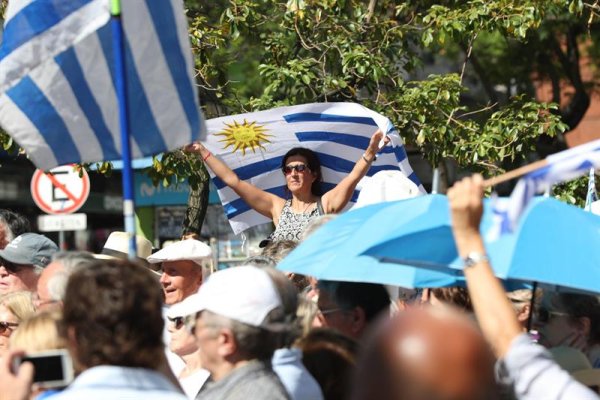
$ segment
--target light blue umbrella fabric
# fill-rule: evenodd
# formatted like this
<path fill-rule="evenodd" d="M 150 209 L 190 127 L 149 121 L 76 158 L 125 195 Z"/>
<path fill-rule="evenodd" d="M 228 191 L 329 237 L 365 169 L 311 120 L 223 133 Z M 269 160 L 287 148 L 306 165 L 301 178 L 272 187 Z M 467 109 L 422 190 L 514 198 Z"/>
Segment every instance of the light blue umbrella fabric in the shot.
<path fill-rule="evenodd" d="M 389 284 L 407 288 L 438 287 L 464 285 L 464 279 L 461 271 L 446 269 L 440 271 L 383 262 L 362 253 L 374 244 L 390 238 L 389 233 L 399 226 L 412 226 L 417 235 L 426 215 L 436 216 L 445 207 L 440 207 L 439 203 L 444 201 L 444 196 L 429 195 L 401 201 L 375 204 L 350 211 L 340 215 L 317 230 L 286 257 L 278 266 L 280 270 L 313 276 L 319 279 Z M 429 253 L 448 252 L 448 250 L 437 246 L 434 238 L 428 238 L 423 246 Z M 443 237 L 444 229 L 439 234 Z M 454 247 L 453 240 L 450 245 Z"/>
<path fill-rule="evenodd" d="M 535 198 L 522 216 L 517 229 L 514 233 L 505 235 L 496 240 L 485 240 L 486 248 L 496 275 L 503 280 L 526 282 L 536 282 L 556 290 L 573 290 L 600 293 L 600 217 L 552 198 Z M 445 248 L 449 252 L 426 254 L 425 245 L 419 245 L 415 237 L 424 240 L 428 237 L 428 231 L 443 230 L 450 226 L 448 205 L 446 204 L 447 215 L 427 215 L 419 224 L 423 226 L 429 224 L 429 228 L 415 234 L 412 227 L 400 226 L 395 230 L 388 233 L 388 238 L 376 244 L 360 254 L 371 256 L 385 262 L 395 262 L 411 265 L 427 265 L 438 268 L 445 266 L 451 269 L 461 268 L 462 262 L 459 258 L 454 247 L 454 255 L 450 250 L 450 242 L 454 243 L 451 233 L 436 237 L 437 246 Z M 491 201 L 486 201 L 481 230 L 485 239 L 486 235 L 493 223 Z"/>

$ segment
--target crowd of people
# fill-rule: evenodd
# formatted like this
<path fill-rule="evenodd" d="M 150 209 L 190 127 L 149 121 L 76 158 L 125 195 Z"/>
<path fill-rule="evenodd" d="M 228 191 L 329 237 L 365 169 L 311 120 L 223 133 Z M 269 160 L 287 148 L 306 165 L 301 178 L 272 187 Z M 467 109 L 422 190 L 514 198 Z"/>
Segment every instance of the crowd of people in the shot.
<path fill-rule="evenodd" d="M 322 280 L 276 270 L 277 264 L 305 238 L 331 218 L 328 214 L 337 211 L 336 201 L 347 202 L 345 195 L 318 196 L 312 188 L 320 173 L 305 153 L 295 153 L 284 159 L 282 169 L 292 195 L 290 201 L 272 197 L 246 185 L 201 146 L 193 149 L 235 190 L 280 223 L 285 209 L 308 217 L 287 220 L 294 233 L 271 236 L 261 255 L 249 258 L 243 265 L 214 272 L 210 247 L 196 239 L 183 239 L 153 253 L 151 243 L 139 236 L 137 260 L 127 260 L 127 234 L 113 231 L 100 254 L 77 251 L 61 251 L 45 236 L 33 233 L 25 217 L 2 209 L 0 215 L 0 399 L 106 399 L 261 399 L 326 400 L 411 399 L 475 400 L 480 399 L 598 399 L 600 368 L 600 304 L 596 296 L 525 289 L 507 293 L 493 274 L 479 229 L 482 212 L 483 183 L 480 175 L 462 180 L 448 191 L 453 233 L 459 254 L 465 261 L 466 288 L 425 288 L 409 298 L 382 284 Z M 15 364 L 17 358 L 59 348 L 68 351 L 76 379 L 59 387 L 34 381 L 35 371 L 32 363 Z M 381 136 L 376 133 L 349 186 L 366 171 Z"/>

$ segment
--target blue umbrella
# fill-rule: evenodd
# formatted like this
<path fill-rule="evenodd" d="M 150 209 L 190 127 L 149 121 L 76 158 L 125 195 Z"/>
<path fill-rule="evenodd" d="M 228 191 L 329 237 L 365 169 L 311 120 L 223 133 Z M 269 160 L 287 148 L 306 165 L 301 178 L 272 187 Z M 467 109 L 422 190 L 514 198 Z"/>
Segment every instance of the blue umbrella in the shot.
<path fill-rule="evenodd" d="M 444 196 L 430 195 L 417 198 L 393 202 L 370 205 L 342 214 L 326 224 L 315 232 L 287 256 L 277 267 L 281 270 L 313 276 L 319 279 L 378 283 L 395 285 L 407 288 L 428 287 L 438 287 L 464 285 L 464 279 L 461 271 L 445 269 L 435 270 L 418 268 L 379 261 L 362 253 L 374 244 L 391 237 L 388 233 L 400 225 L 419 227 L 424 216 L 438 214 L 443 207 L 439 206 L 440 201 L 444 202 Z M 434 242 L 428 239 L 427 247 L 430 253 L 434 251 L 447 252 L 449 249 L 438 248 Z M 453 240 L 450 245 L 454 247 Z"/>
<path fill-rule="evenodd" d="M 537 282 L 546 287 L 562 290 L 567 289 L 600 293 L 600 217 L 559 201 L 552 198 L 536 198 L 530 204 L 522 216 L 517 229 L 514 233 L 505 235 L 496 240 L 486 240 L 486 248 L 496 275 L 501 279 L 525 282 Z M 441 256 L 437 254 L 428 254 L 407 247 L 414 244 L 414 233 L 408 228 L 400 226 L 394 232 L 390 232 L 387 238 L 367 249 L 361 254 L 374 257 L 386 263 L 393 262 L 412 265 L 446 266 L 450 269 L 460 268 L 462 263 L 457 254 L 449 252 Z M 485 236 L 493 222 L 491 203 L 487 201 L 481 229 Z M 445 216 L 434 216 L 437 220 L 438 231 L 449 227 L 449 210 Z M 435 239 L 449 248 L 453 239 L 451 233 Z M 418 234 L 422 237 L 427 237 L 427 232 L 423 231 Z"/>

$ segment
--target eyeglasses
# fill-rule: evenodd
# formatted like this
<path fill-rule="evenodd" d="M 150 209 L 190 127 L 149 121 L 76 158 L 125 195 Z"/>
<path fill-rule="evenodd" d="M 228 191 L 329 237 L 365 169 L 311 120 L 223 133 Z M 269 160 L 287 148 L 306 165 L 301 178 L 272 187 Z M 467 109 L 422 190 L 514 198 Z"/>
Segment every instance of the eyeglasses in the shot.
<path fill-rule="evenodd" d="M 168 320 L 174 324 L 175 329 L 180 329 L 184 324 L 184 317 L 176 317 L 174 318 L 168 317 Z"/>
<path fill-rule="evenodd" d="M 552 311 L 547 309 L 543 307 L 539 307 L 537 311 L 536 318 L 538 322 L 546 323 L 547 322 L 555 316 L 570 316 L 570 314 L 564 312 Z"/>
<path fill-rule="evenodd" d="M 288 165 L 283 168 L 283 171 L 285 175 L 287 175 L 291 174 L 293 170 L 297 171 L 297 172 L 301 173 L 308 169 L 308 168 L 309 167 L 304 164 L 297 164 L 295 165 Z"/>
<path fill-rule="evenodd" d="M 339 308 L 322 309 L 318 309 L 318 313 L 320 316 L 324 316 L 340 311 L 348 311 L 343 308 L 341 308 L 337 307 Z"/>
<path fill-rule="evenodd" d="M 0 321 L 0 334 L 1 334 L 5 332 L 10 329 L 11 331 L 15 329 L 20 324 L 16 323 L 13 323 L 4 321 Z"/>
<path fill-rule="evenodd" d="M 10 273 L 15 273 L 21 270 L 22 266 L 23 265 L 16 264 L 11 262 L 4 259 L 0 259 L 0 266 L 2 266 Z"/>

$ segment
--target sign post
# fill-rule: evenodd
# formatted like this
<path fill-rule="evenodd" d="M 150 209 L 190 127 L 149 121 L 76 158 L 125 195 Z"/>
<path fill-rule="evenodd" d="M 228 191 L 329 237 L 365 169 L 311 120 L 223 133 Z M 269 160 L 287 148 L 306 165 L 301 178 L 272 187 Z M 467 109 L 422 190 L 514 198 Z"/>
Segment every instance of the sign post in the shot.
<path fill-rule="evenodd" d="M 74 164 L 55 167 L 47 172 L 38 169 L 34 172 L 30 187 L 33 200 L 42 211 L 52 215 L 39 217 L 38 222 L 39 231 L 59 231 L 59 245 L 61 249 L 65 250 L 64 230 L 82 230 L 87 228 L 87 216 L 83 214 L 72 214 L 83 206 L 89 195 L 90 189 L 90 182 L 88 174 L 84 169 L 80 171 L 76 170 Z"/>

